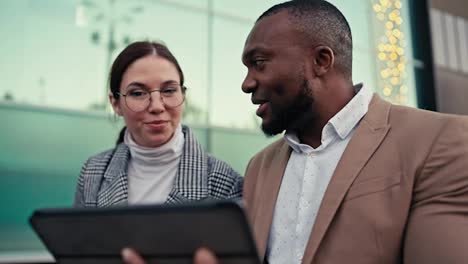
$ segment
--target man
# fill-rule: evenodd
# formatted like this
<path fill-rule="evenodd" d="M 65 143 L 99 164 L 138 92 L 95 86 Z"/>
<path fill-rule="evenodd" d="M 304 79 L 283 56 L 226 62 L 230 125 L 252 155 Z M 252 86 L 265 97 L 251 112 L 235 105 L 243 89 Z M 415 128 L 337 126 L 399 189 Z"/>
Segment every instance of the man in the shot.
<path fill-rule="evenodd" d="M 252 93 L 252 103 L 259 105 L 257 113 L 262 119 L 262 129 L 268 136 L 286 132 L 283 138 L 268 146 L 251 159 L 245 175 L 244 198 L 261 258 L 270 263 L 466 263 L 468 256 L 466 245 L 468 241 L 468 118 L 435 113 L 389 104 L 370 92 L 370 87 L 352 85 L 352 39 L 348 24 L 342 13 L 327 1 L 304 1 L 291 1 L 274 6 L 260 16 L 246 41 L 242 59 L 249 71 L 242 85 L 243 92 Z M 214 257 L 207 249 L 197 252 L 197 263 L 217 263 Z M 126 254 L 131 260 L 134 255 Z"/>

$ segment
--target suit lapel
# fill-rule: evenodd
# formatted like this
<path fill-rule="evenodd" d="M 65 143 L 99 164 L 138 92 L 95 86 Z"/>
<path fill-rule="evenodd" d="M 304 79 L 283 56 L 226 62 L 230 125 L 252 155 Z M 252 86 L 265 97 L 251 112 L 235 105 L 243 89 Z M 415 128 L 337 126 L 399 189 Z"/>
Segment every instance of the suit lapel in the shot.
<path fill-rule="evenodd" d="M 271 160 L 271 164 L 264 166 L 269 169 L 260 175 L 264 175 L 260 187 L 260 193 L 258 196 L 263 200 L 259 204 L 258 210 L 255 210 L 254 225 L 255 226 L 254 230 L 259 254 L 261 259 L 264 259 L 267 244 L 275 206 L 280 187 L 284 173 L 291 151 L 287 143 L 283 141 L 282 144 Z"/>
<path fill-rule="evenodd" d="M 343 154 L 332 177 L 325 193 L 306 248 L 303 259 L 303 263 L 312 263 L 313 259 L 322 240 L 349 188 L 364 166 L 378 147 L 387 134 L 390 128 L 388 124 L 388 115 L 390 108 L 390 104 L 382 100 L 376 95 L 374 95 L 369 106 L 368 112 L 355 130 L 354 134 Z"/>
<path fill-rule="evenodd" d="M 130 152 L 127 146 L 123 144 L 117 145 L 117 147 L 104 173 L 104 178 L 97 197 L 97 207 L 106 207 L 114 205 L 124 205 L 128 204 L 128 191 L 127 168 L 130 156 Z"/>

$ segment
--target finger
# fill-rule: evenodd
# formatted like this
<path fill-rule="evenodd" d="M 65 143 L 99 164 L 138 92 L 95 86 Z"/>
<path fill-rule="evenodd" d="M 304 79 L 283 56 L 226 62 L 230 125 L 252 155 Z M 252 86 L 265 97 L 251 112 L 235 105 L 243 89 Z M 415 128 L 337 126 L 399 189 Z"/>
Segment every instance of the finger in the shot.
<path fill-rule="evenodd" d="M 132 249 L 128 248 L 124 248 L 121 252 L 121 253 L 124 263 L 131 264 L 145 264 L 145 262 L 141 256 L 136 252 Z"/>
<path fill-rule="evenodd" d="M 201 248 L 197 250 L 194 257 L 194 264 L 218 264 L 219 262 L 214 253 L 211 251 L 205 248 Z"/>

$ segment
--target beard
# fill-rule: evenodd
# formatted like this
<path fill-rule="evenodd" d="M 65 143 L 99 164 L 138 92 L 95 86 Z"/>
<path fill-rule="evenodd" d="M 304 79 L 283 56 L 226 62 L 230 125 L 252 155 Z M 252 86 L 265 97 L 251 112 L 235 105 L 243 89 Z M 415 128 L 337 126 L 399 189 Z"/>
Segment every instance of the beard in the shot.
<path fill-rule="evenodd" d="M 281 106 L 270 103 L 272 114 L 271 122 L 266 123 L 262 123 L 261 128 L 265 135 L 272 136 L 279 134 L 286 130 L 293 131 L 300 131 L 308 125 L 309 125 L 314 118 L 315 114 L 313 111 L 313 106 L 314 98 L 308 82 L 304 77 L 303 80 L 300 93 L 294 97 L 292 101 L 289 104 Z"/>

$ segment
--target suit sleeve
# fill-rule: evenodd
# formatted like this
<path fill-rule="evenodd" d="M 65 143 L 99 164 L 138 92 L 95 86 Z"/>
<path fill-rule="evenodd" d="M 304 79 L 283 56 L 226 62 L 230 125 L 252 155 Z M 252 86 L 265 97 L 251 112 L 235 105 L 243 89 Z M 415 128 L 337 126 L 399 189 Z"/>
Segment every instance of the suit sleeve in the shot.
<path fill-rule="evenodd" d="M 73 207 L 85 207 L 84 190 L 84 186 L 87 164 L 88 164 L 88 160 L 82 167 L 82 168 L 79 175 L 76 187 L 74 200 Z"/>
<path fill-rule="evenodd" d="M 412 205 L 410 211 L 403 251 L 404 263 L 423 263 L 427 264 L 446 263 L 468 263 L 468 252 L 467 248 L 468 240 L 468 119 L 458 118 L 449 119 L 433 145 L 432 149 L 414 184 Z"/>
<path fill-rule="evenodd" d="M 249 210 L 251 210 L 250 206 L 252 202 L 251 199 L 252 194 L 254 187 L 255 189 L 255 184 L 252 179 L 252 176 L 250 176 L 252 173 L 251 167 L 252 161 L 255 158 L 251 158 L 248 163 L 246 169 L 244 178 L 243 195 L 242 194 L 243 199 L 243 203 L 247 211 L 250 212 Z"/>

